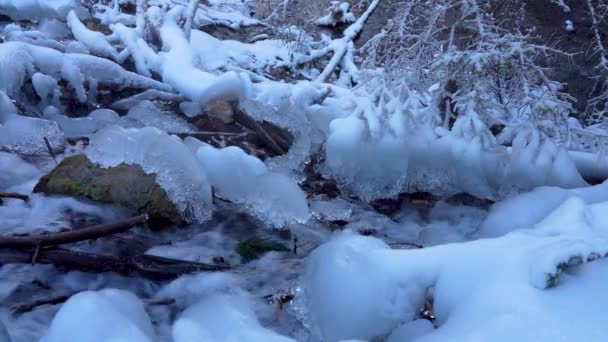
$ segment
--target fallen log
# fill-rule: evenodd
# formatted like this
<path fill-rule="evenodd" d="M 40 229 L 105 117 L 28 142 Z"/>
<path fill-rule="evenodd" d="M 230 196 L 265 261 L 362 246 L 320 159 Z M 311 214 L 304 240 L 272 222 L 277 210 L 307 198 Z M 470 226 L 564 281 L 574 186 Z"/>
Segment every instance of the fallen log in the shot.
<path fill-rule="evenodd" d="M 33 247 L 38 248 L 54 246 L 98 238 L 126 231 L 138 224 L 145 223 L 149 217 L 145 214 L 125 219 L 121 221 L 105 224 L 101 224 L 79 229 L 61 232 L 23 236 L 4 236 L 0 237 L 0 248 L 24 248 Z"/>
<path fill-rule="evenodd" d="M 82 252 L 59 248 L 45 248 L 37 250 L 36 263 L 52 265 L 60 269 L 71 271 L 77 271 L 93 273 L 112 272 L 127 276 L 140 276 L 154 281 L 171 280 L 183 275 L 197 272 L 216 271 L 224 271 L 232 268 L 228 265 L 217 265 L 173 259 L 144 254 L 126 258 L 121 258 Z M 7 264 L 18 264 L 31 263 L 34 250 L 4 248 L 0 248 L 0 265 Z"/>

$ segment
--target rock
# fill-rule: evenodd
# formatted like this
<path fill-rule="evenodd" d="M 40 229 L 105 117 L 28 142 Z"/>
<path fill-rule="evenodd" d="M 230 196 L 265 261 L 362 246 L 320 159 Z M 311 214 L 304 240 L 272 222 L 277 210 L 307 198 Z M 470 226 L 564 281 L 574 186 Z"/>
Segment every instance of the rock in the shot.
<path fill-rule="evenodd" d="M 290 252 L 291 250 L 281 243 L 274 241 L 270 240 L 266 240 L 258 237 L 252 237 L 248 239 L 240 242 L 239 242 L 236 248 L 237 253 L 241 256 L 243 262 L 246 263 L 250 261 L 254 260 L 258 258 L 264 254 L 271 251 L 286 252 Z"/>
<path fill-rule="evenodd" d="M 139 213 L 147 213 L 150 217 L 150 227 L 157 228 L 174 225 L 180 225 L 185 223 L 175 205 L 168 198 L 167 193 L 156 183 L 154 174 L 145 174 L 139 165 L 133 165 L 121 164 L 115 167 L 104 168 L 92 162 L 83 155 L 77 155 L 66 158 L 53 170 L 47 175 L 42 177 L 33 192 L 41 192 L 49 194 L 58 194 L 81 197 L 85 197 L 94 201 L 119 204 L 135 210 Z"/>

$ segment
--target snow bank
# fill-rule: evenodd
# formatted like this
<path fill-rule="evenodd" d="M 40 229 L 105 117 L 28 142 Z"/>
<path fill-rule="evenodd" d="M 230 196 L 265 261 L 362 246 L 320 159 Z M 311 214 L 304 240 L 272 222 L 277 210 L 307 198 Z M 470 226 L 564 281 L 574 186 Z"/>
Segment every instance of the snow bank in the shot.
<path fill-rule="evenodd" d="M 248 155 L 238 147 L 228 147 L 221 149 L 217 149 L 211 146 L 202 146 L 196 153 L 219 197 L 241 204 L 254 215 L 273 226 L 282 227 L 289 223 L 296 222 L 304 223 L 310 216 L 305 194 L 300 188 L 295 181 L 282 174 L 270 172 L 264 163 L 255 157 Z"/>
<path fill-rule="evenodd" d="M 295 340 L 280 335 L 260 325 L 247 299 L 240 296 L 215 295 L 204 299 L 198 303 L 188 308 L 173 325 L 173 338 L 175 342 L 210 341 L 229 341 L 240 342 L 257 341 L 280 342 L 294 342 Z"/>
<path fill-rule="evenodd" d="M 103 130 L 92 136 L 89 147 L 85 151 L 90 160 L 104 167 L 113 167 L 122 163 L 140 165 L 146 174 L 155 174 L 157 183 L 166 191 L 169 198 L 176 206 L 183 216 L 185 220 L 202 222 L 211 216 L 212 202 L 211 187 L 206 177 L 205 172 L 195 157 L 179 138 L 152 127 L 137 129 L 133 128 L 127 129 L 117 126 L 113 126 Z"/>
<path fill-rule="evenodd" d="M 572 277 L 564 273 L 583 262 L 594 260 L 608 252 L 608 202 L 587 206 L 581 199 L 573 198 L 565 202 L 532 230 L 522 230 L 497 238 L 450 244 L 416 250 L 392 250 L 383 242 L 374 238 L 343 233 L 311 253 L 308 262 L 305 284 L 309 323 L 319 327 L 321 339 L 328 341 L 357 338 L 367 340 L 390 333 L 402 323 L 412 321 L 416 316 L 426 295 L 432 293 L 437 329 L 430 331 L 426 327 L 417 341 L 475 340 L 482 341 L 500 341 L 529 340 L 539 341 L 568 340 L 602 340 L 608 330 L 601 320 L 608 298 L 602 284 L 608 278 L 608 264 L 604 261 L 583 266 Z M 556 286 L 549 291 L 541 289 Z"/>
<path fill-rule="evenodd" d="M 90 291 L 82 292 L 71 297 L 62 307 L 54 318 L 46 336 L 42 338 L 40 342 L 53 342 L 76 341 L 101 342 L 115 341 L 132 342 L 154 342 L 154 329 L 142 303 L 136 296 L 127 291 L 112 289 L 105 289 L 100 291 Z"/>

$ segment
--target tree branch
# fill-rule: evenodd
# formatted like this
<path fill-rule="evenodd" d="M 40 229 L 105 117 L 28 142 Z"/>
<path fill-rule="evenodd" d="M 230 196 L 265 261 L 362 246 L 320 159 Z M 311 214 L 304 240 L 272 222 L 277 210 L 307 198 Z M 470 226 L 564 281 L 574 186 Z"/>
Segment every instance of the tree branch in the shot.
<path fill-rule="evenodd" d="M 22 248 L 33 247 L 37 248 L 60 245 L 98 238 L 126 231 L 136 225 L 143 223 L 148 219 L 148 215 L 140 215 L 120 221 L 108 224 L 104 224 L 96 225 L 80 229 L 63 232 L 44 234 L 25 236 L 10 236 L 0 237 L 0 247 L 9 248 Z"/>
<path fill-rule="evenodd" d="M 209 271 L 222 271 L 230 269 L 230 266 L 209 264 L 172 259 L 143 254 L 128 258 L 121 258 L 75 251 L 60 248 L 40 249 L 36 263 L 53 265 L 61 269 L 95 273 L 112 272 L 127 276 L 140 276 L 152 280 L 171 280 L 185 274 Z M 29 264 L 31 260 L 31 251 L 20 249 L 0 248 L 0 264 Z"/>

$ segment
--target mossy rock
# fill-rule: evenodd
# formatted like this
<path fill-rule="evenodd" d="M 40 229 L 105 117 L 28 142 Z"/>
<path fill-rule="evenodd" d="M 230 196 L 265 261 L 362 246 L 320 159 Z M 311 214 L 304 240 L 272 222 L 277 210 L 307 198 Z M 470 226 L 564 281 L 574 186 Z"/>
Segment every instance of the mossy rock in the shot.
<path fill-rule="evenodd" d="M 166 192 L 156 182 L 154 174 L 146 174 L 140 166 L 123 164 L 108 168 L 103 168 L 99 165 L 92 162 L 84 155 L 77 155 L 66 158 L 48 174 L 42 178 L 36 186 L 33 192 L 40 192 L 48 194 L 58 194 L 79 197 L 84 197 L 94 201 L 119 204 L 135 210 L 139 213 L 147 213 L 150 217 L 149 225 L 155 228 L 184 224 L 183 219 L 175 206 L 169 199 Z"/>
<path fill-rule="evenodd" d="M 258 237 L 253 237 L 246 240 L 242 241 L 237 244 L 236 251 L 241 257 L 243 262 L 246 263 L 256 259 L 260 257 L 264 254 L 271 251 L 284 252 L 290 252 L 291 250 L 283 244 L 276 241 L 263 239 Z"/>

